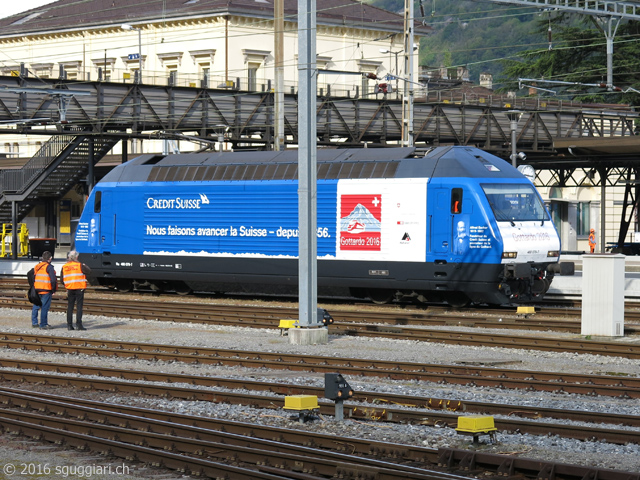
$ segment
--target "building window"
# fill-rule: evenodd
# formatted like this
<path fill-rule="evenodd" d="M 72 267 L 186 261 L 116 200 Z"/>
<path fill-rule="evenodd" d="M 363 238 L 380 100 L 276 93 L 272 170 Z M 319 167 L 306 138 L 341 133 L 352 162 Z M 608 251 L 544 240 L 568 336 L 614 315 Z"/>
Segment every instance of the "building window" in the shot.
<path fill-rule="evenodd" d="M 31 68 L 35 73 L 35 77 L 46 79 L 51 78 L 53 69 L 53 63 L 41 63 L 39 64 L 31 64 Z"/>
<path fill-rule="evenodd" d="M 258 74 L 260 66 L 265 66 L 270 55 L 270 51 L 247 49 L 243 49 L 242 52 L 244 56 L 245 65 L 247 66 L 247 90 L 252 91 L 257 91 L 258 79 Z"/>
<path fill-rule="evenodd" d="M 247 78 L 248 84 L 247 89 L 250 91 L 257 91 L 257 75 L 260 64 L 256 63 L 249 63 L 247 71 Z"/>
<path fill-rule="evenodd" d="M 82 68 L 82 61 L 73 61 L 71 62 L 60 62 L 60 66 L 64 71 L 64 75 L 66 79 L 72 80 L 76 80 L 80 78 L 79 76 Z"/>
<path fill-rule="evenodd" d="M 92 62 L 96 71 L 96 78 L 102 81 L 110 81 L 116 60 L 116 57 L 108 57 L 104 58 L 100 58 L 92 59 Z"/>
<path fill-rule="evenodd" d="M 590 202 L 577 202 L 577 221 L 576 232 L 578 236 L 588 236 L 590 232 Z"/>
<path fill-rule="evenodd" d="M 173 52 L 169 53 L 160 53 L 156 55 L 164 68 L 167 75 L 169 84 L 174 86 L 177 85 L 178 70 L 181 63 L 182 56 L 182 52 Z"/>

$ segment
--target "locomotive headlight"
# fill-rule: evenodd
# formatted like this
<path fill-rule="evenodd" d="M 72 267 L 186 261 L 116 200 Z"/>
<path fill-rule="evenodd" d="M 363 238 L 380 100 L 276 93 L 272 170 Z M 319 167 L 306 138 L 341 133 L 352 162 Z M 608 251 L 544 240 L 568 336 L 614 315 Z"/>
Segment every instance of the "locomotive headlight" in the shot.
<path fill-rule="evenodd" d="M 548 251 L 547 257 L 559 257 L 560 252 L 558 251 Z"/>
<path fill-rule="evenodd" d="M 517 256 L 517 252 L 503 252 L 502 257 L 504 259 L 512 258 L 516 258 Z"/>

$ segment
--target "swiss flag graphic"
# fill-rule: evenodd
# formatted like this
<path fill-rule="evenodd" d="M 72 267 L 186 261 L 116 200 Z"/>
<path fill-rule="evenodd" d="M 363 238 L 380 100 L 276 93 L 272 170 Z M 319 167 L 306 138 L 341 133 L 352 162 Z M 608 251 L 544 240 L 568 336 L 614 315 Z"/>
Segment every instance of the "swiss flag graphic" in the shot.
<path fill-rule="evenodd" d="M 382 194 L 360 194 L 358 195 L 341 195 L 340 202 L 340 250 L 347 251 L 381 251 L 381 230 Z"/>

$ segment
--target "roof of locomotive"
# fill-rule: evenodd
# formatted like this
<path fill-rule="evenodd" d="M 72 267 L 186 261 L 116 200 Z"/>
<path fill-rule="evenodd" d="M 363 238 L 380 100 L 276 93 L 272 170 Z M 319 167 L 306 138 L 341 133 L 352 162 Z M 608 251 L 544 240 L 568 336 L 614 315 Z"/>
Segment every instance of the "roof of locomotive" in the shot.
<path fill-rule="evenodd" d="M 317 180 L 340 179 L 453 177 L 490 178 L 521 178 L 521 174 L 507 162 L 500 158 L 474 147 L 450 146 L 433 148 L 424 156 L 418 156 L 415 148 L 407 147 L 380 149 L 321 149 L 317 151 Z M 280 152 L 249 152 L 197 153 L 162 155 L 142 155 L 114 169 L 103 178 L 102 182 L 157 182 L 255 180 L 297 180 L 298 160 L 298 150 L 288 150 Z"/>

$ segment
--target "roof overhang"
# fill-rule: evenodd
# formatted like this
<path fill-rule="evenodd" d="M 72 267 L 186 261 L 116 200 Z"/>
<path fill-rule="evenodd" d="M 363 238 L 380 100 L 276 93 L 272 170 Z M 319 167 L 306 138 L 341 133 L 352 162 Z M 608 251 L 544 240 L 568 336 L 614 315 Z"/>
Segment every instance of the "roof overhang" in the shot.
<path fill-rule="evenodd" d="M 563 150 L 573 155 L 595 155 L 599 156 L 614 155 L 640 155 L 640 136 L 634 136 L 608 137 L 574 137 L 554 138 L 553 141 L 554 148 L 559 151 Z"/>

